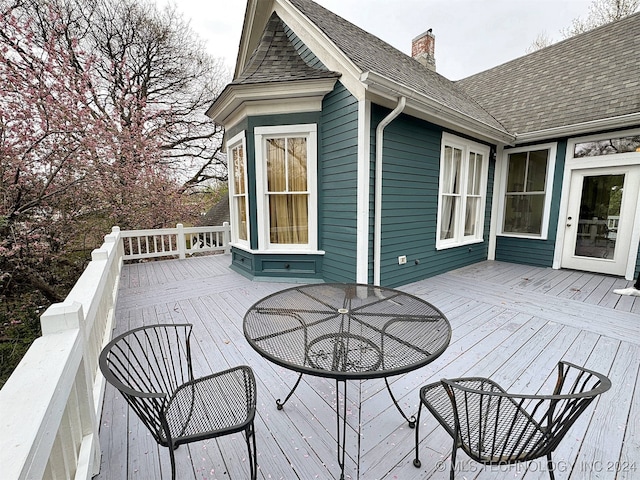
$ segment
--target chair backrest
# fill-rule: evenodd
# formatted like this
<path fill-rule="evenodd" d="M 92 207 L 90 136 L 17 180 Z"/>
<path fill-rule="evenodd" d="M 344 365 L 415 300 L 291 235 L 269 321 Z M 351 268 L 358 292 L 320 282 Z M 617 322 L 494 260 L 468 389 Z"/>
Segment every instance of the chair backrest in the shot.
<path fill-rule="evenodd" d="M 485 464 L 512 463 L 531 460 L 551 453 L 581 414 L 596 397 L 610 388 L 611 382 L 602 374 L 562 361 L 558 365 L 558 376 L 553 395 L 525 395 L 508 393 L 493 381 L 485 378 L 473 378 L 441 380 L 454 405 L 454 420 L 458 444 L 470 457 Z"/>
<path fill-rule="evenodd" d="M 122 393 L 129 404 L 150 431 L 157 442 L 163 445 L 167 445 L 167 438 L 163 424 L 163 413 L 165 404 L 178 387 L 193 378 L 190 349 L 191 324 L 166 324 L 145 326 L 131 330 L 115 338 L 105 346 L 100 355 L 99 366 L 107 381 L 113 385 Z"/>

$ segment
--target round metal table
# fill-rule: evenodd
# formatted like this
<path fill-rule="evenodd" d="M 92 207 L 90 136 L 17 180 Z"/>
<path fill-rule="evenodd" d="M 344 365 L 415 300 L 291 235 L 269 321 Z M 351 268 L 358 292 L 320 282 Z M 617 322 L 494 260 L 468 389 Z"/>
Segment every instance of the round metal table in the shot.
<path fill-rule="evenodd" d="M 283 402 L 277 399 L 277 406 L 280 410 L 294 392 L 304 374 L 335 379 L 338 395 L 340 382 L 346 399 L 347 380 L 357 380 L 373 378 L 384 378 L 393 403 L 413 429 L 416 417 L 407 417 L 398 404 L 390 388 L 387 377 L 406 373 L 417 369 L 431 362 L 444 352 L 451 339 L 451 327 L 443 313 L 431 304 L 415 296 L 393 289 L 361 284 L 313 284 L 290 288 L 265 297 L 248 309 L 243 322 L 244 333 L 249 343 L 257 352 L 268 360 L 300 374 L 295 384 Z M 346 420 L 346 401 L 341 415 L 336 401 L 338 457 L 342 480 L 344 475 Z M 341 434 L 340 417 L 342 415 L 342 439 Z"/>

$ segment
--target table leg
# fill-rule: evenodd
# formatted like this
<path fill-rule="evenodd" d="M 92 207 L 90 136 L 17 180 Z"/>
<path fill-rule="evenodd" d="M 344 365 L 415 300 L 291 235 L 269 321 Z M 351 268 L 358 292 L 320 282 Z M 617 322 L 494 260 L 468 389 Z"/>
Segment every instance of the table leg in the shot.
<path fill-rule="evenodd" d="M 385 376 L 384 380 L 388 391 L 393 402 L 400 413 L 407 422 L 410 428 L 415 428 L 416 424 L 416 418 L 414 414 L 409 418 L 403 411 L 400 407 L 396 399 L 393 394 L 387 379 Z"/>
<path fill-rule="evenodd" d="M 282 410 L 284 406 L 284 405 L 289 399 L 296 389 L 302 377 L 302 374 L 299 374 L 299 376 L 295 384 L 289 393 L 286 397 L 284 401 L 281 402 L 280 398 L 276 400 L 277 410 Z"/>
<path fill-rule="evenodd" d="M 346 438 L 346 433 L 347 423 L 346 419 L 347 409 L 347 380 L 336 380 L 336 414 L 337 436 L 336 440 L 337 444 L 337 457 L 338 463 L 341 469 L 341 473 L 340 480 L 344 480 Z M 340 398 L 339 384 L 343 382 L 343 399 L 342 422 L 342 431 L 341 433 L 340 404 L 339 406 Z"/>

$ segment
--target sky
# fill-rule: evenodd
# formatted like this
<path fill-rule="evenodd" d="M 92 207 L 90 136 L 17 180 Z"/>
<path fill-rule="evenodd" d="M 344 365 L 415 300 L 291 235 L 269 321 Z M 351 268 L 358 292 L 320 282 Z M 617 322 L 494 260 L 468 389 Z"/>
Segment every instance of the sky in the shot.
<path fill-rule="evenodd" d="M 435 52 L 437 72 L 452 80 L 457 80 L 493 67 L 526 54 L 527 49 L 542 32 L 555 41 L 562 40 L 560 30 L 571 25 L 572 20 L 577 17 L 586 18 L 592 0 L 315 0 L 321 5 L 383 40 L 405 53 L 410 54 L 411 40 L 431 28 L 436 39 Z M 199 37 L 206 41 L 207 49 L 213 56 L 223 58 L 230 71 L 234 69 L 247 0 L 172 0 Z"/>

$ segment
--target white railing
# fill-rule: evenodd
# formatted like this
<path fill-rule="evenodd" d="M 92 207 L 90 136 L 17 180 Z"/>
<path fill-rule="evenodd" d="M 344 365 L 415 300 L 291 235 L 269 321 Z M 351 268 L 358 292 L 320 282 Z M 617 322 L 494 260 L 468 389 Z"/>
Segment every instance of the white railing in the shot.
<path fill-rule="evenodd" d="M 224 222 L 223 226 L 191 227 L 183 227 L 182 223 L 173 228 L 149 230 L 122 231 L 121 235 L 123 239 L 124 251 L 124 259 L 128 260 L 174 256 L 184 259 L 188 255 L 199 253 L 220 252 L 229 253 L 230 226 L 228 222 Z"/>
<path fill-rule="evenodd" d="M 98 433 L 105 383 L 98 367 L 98 355 L 111 336 L 121 270 L 124 260 L 168 256 L 184 258 L 197 252 L 229 252 L 229 226 L 226 222 L 222 227 L 198 227 L 139 231 L 121 231 L 115 226 L 100 248 L 92 252 L 92 260 L 64 301 L 50 306 L 41 317 L 42 337 L 36 339 L 0 392 L 0 479 L 89 479 L 99 472 L 101 454 Z"/>

